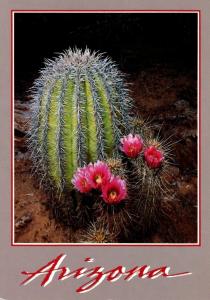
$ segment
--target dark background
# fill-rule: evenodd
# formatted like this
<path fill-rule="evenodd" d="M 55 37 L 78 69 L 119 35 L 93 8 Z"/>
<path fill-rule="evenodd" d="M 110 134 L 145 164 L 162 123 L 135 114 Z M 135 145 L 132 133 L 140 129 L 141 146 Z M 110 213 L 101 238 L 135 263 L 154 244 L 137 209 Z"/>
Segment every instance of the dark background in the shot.
<path fill-rule="evenodd" d="M 119 66 L 122 71 L 131 74 L 154 64 L 171 64 L 177 67 L 196 69 L 197 36 L 195 33 L 197 29 L 197 15 L 190 13 L 81 13 L 15 13 L 15 61 L 16 91 L 19 92 L 21 88 L 20 80 L 30 79 L 38 76 L 38 71 L 43 65 L 44 58 L 52 58 L 56 53 L 61 52 L 69 47 L 74 48 L 75 47 L 85 49 L 85 47 L 98 51 L 107 53 Z"/>

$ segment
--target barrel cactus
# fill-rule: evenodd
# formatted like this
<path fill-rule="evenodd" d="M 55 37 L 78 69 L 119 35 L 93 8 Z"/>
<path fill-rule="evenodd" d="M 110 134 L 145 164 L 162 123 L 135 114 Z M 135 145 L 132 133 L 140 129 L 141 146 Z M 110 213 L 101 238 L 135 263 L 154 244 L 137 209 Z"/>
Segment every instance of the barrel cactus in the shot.
<path fill-rule="evenodd" d="M 53 60 L 47 60 L 44 67 L 40 73 L 40 77 L 36 80 L 32 89 L 33 105 L 30 132 L 29 145 L 34 167 L 34 172 L 38 174 L 41 184 L 47 186 L 51 186 L 61 194 L 66 190 L 71 190 L 72 186 L 71 180 L 77 168 L 94 161 L 98 160 L 104 160 L 111 156 L 118 151 L 118 144 L 121 137 L 129 131 L 131 101 L 124 81 L 123 76 L 112 61 L 101 54 L 95 52 L 91 53 L 87 48 L 85 51 L 69 49 Z"/>

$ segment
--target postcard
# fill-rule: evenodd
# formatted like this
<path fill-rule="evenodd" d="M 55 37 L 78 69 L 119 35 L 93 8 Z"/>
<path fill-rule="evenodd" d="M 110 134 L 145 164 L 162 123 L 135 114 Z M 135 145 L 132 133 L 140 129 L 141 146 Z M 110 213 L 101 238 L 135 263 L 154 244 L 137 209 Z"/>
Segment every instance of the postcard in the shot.
<path fill-rule="evenodd" d="M 136 299 L 209 299 L 209 266 L 208 170 L 208 96 L 209 92 L 208 77 L 208 15 L 210 7 L 206 0 L 195 5 L 192 0 L 180 5 L 138 3 L 104 4 L 64 3 L 46 1 L 30 3 L 3 3 L 1 11 L 1 104 L 2 135 L 1 168 L 1 246 L 0 257 L 2 272 L 0 283 L 0 300 L 49 299 L 102 299 L 107 300 Z"/>

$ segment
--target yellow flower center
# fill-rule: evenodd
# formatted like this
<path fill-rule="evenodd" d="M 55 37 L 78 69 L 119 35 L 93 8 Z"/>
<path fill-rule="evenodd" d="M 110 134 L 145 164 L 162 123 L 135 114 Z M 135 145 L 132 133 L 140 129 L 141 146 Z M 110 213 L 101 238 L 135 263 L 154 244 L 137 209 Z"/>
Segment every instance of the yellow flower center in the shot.
<path fill-rule="evenodd" d="M 87 185 L 87 181 L 84 179 L 82 182 L 83 187 L 86 187 Z"/>
<path fill-rule="evenodd" d="M 112 190 L 111 192 L 110 190 L 109 197 L 111 200 L 115 200 L 117 196 L 117 195 L 116 191 Z"/>
<path fill-rule="evenodd" d="M 101 184 L 102 182 L 102 177 L 99 175 L 98 174 L 95 178 L 95 180 L 97 184 Z"/>
<path fill-rule="evenodd" d="M 131 154 L 134 150 L 135 152 L 135 147 L 131 145 L 129 148 L 129 151 Z"/>

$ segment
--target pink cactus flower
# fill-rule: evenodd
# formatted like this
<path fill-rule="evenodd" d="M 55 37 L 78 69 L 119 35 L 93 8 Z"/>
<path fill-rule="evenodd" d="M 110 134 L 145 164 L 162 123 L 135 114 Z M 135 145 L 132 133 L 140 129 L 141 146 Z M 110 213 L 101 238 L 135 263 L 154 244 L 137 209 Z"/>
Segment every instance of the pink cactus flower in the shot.
<path fill-rule="evenodd" d="M 88 167 L 87 178 L 90 185 L 95 189 L 101 189 L 103 185 L 104 185 L 109 181 L 111 177 L 111 173 L 109 168 L 107 164 L 101 161 L 97 161 L 97 162 L 93 164 L 89 164 Z"/>
<path fill-rule="evenodd" d="M 125 181 L 120 178 L 121 177 L 116 177 L 112 176 L 109 182 L 107 182 L 107 184 L 102 186 L 102 196 L 104 201 L 108 204 L 117 204 L 119 203 L 126 198 L 127 194 L 127 190 Z"/>
<path fill-rule="evenodd" d="M 88 193 L 92 188 L 92 187 L 88 181 L 87 176 L 88 171 L 89 167 L 88 166 L 84 166 L 86 167 L 80 168 L 78 169 L 74 176 L 72 180 L 72 183 L 76 189 L 82 193 Z"/>
<path fill-rule="evenodd" d="M 164 156 L 163 153 L 154 146 L 151 146 L 146 149 L 145 148 L 144 155 L 145 159 L 148 166 L 148 167 L 153 168 L 159 168 L 164 160 Z"/>
<path fill-rule="evenodd" d="M 143 148 L 143 142 L 142 138 L 138 135 L 134 135 L 130 134 L 128 136 L 124 136 L 124 137 L 120 139 L 122 146 L 120 147 L 121 151 L 123 151 L 127 156 L 131 158 L 135 158 L 139 155 Z"/>

